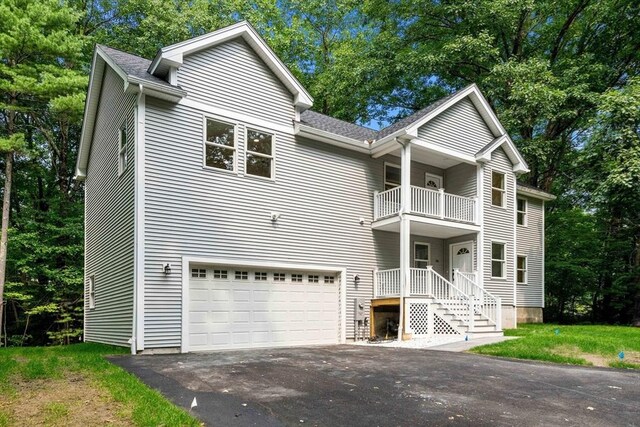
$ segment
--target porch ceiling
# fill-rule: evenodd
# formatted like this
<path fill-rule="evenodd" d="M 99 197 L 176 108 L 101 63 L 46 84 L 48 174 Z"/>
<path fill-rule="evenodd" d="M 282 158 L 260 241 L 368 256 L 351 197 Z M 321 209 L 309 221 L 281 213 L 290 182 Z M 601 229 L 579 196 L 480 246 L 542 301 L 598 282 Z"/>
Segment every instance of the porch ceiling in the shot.
<path fill-rule="evenodd" d="M 411 215 L 407 215 L 411 220 L 411 228 L 410 233 L 416 235 L 445 239 L 464 235 L 480 231 L 480 227 L 475 225 L 465 224 L 431 218 L 422 217 Z M 400 220 L 398 216 L 393 217 L 374 222 L 371 227 L 376 230 L 386 231 L 400 233 Z"/>
<path fill-rule="evenodd" d="M 463 160 L 420 146 L 414 145 L 412 151 L 412 160 L 419 163 L 428 164 L 442 169 L 446 169 L 461 163 Z M 388 153 L 399 158 L 400 158 L 402 149 L 398 148 Z"/>

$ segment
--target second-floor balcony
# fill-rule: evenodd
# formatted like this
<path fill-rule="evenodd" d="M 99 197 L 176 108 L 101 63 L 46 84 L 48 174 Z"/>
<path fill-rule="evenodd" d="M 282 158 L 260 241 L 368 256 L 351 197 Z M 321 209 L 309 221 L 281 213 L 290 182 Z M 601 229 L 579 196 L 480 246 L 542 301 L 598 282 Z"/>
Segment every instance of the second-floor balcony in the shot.
<path fill-rule="evenodd" d="M 477 198 L 470 198 L 447 193 L 443 190 L 437 190 L 415 186 L 411 186 L 410 190 L 411 198 L 409 205 L 409 214 L 442 220 L 475 225 L 478 219 L 478 203 Z M 397 215 L 401 212 L 402 202 L 401 187 L 396 187 L 385 191 L 374 193 L 374 222 Z"/>

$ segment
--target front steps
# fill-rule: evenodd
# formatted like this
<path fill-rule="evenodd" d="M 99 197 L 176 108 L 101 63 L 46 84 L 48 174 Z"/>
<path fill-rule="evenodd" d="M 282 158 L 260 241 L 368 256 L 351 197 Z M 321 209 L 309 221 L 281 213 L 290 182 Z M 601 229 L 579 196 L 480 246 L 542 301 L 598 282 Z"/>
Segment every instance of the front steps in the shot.
<path fill-rule="evenodd" d="M 460 315 L 461 311 L 457 314 L 451 311 L 444 305 L 431 298 L 425 299 L 414 299 L 410 298 L 406 301 L 409 308 L 409 321 L 410 331 L 407 331 L 414 337 L 427 336 L 431 335 L 436 336 L 453 336 L 458 335 L 462 338 L 471 339 L 475 339 L 483 337 L 498 337 L 503 336 L 503 331 L 498 329 L 496 325 L 488 319 L 478 313 L 474 313 L 473 328 L 470 328 L 465 318 Z"/>

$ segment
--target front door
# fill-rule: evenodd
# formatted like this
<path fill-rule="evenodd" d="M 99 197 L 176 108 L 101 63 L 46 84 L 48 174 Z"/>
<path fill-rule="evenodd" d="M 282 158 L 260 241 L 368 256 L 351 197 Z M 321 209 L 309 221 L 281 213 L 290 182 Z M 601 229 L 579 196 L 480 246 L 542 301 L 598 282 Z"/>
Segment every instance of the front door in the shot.
<path fill-rule="evenodd" d="M 462 272 L 473 272 L 473 242 L 467 242 L 455 243 L 450 245 L 450 280 L 453 280 L 453 272 L 456 267 Z"/>

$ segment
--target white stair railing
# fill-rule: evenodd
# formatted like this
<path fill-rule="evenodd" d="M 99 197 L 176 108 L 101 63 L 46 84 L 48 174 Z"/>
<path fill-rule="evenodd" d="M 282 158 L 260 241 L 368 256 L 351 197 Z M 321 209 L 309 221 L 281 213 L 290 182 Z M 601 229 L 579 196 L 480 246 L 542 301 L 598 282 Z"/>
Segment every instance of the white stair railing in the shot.
<path fill-rule="evenodd" d="M 454 271 L 454 281 L 455 285 L 468 295 L 473 295 L 474 313 L 478 313 L 496 326 L 497 330 L 501 330 L 501 299 L 493 295 L 481 287 L 477 285 L 477 273 L 460 272 L 457 268 Z"/>
<path fill-rule="evenodd" d="M 431 291 L 430 293 L 434 300 L 452 313 L 465 325 L 472 327 L 473 317 L 469 315 L 471 310 L 470 297 L 457 287 L 442 276 L 435 272 L 431 266 L 427 266 L 426 272 L 428 287 Z"/>

